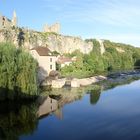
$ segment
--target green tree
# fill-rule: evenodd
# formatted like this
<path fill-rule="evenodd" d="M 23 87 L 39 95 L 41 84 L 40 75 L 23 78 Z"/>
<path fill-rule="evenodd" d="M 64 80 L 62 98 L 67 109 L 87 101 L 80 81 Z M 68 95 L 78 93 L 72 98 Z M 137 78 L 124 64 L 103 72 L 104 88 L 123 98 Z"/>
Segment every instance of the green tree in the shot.
<path fill-rule="evenodd" d="M 6 91 L 5 94 L 5 98 L 12 99 L 18 98 L 20 97 L 24 97 L 32 95 L 36 95 L 38 94 L 37 79 L 37 63 L 32 57 L 29 53 L 26 52 L 21 49 L 16 49 L 16 47 L 15 46 L 8 43 L 1 43 L 0 46 L 0 87 Z M 1 93 L 0 95 L 2 95 Z"/>

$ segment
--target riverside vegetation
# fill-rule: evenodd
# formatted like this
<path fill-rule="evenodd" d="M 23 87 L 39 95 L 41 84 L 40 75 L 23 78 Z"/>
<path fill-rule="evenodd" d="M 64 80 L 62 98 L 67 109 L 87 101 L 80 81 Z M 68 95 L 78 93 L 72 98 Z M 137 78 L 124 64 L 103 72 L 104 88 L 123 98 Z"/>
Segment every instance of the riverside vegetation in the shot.
<path fill-rule="evenodd" d="M 94 39 L 85 40 L 88 41 L 86 42 L 92 41 L 93 45 L 94 46 L 92 50 L 89 54 L 85 54 L 85 55 L 81 53 L 78 50 L 76 51 L 71 54 L 65 54 L 70 57 L 77 56 L 77 62 L 65 67 L 60 70 L 62 75 L 64 76 L 68 76 L 79 77 L 77 78 L 92 76 L 101 73 L 113 71 L 122 70 L 130 70 L 135 68 L 136 67 L 140 66 L 140 49 L 132 46 L 118 43 L 111 42 L 107 40 L 104 41 L 105 53 L 102 55 L 100 52 L 100 45 L 98 41 Z M 120 51 L 116 50 L 119 49 Z"/>
<path fill-rule="evenodd" d="M 37 63 L 30 54 L 26 52 L 22 49 L 21 48 L 17 48 L 13 45 L 9 43 L 0 43 L 0 96 L 0 100 L 10 99 L 11 100 L 23 98 L 27 98 L 27 100 L 30 96 L 31 98 L 35 97 L 39 95 L 37 83 Z M 131 47 L 133 46 L 123 44 L 115 43 L 108 41 L 104 41 L 105 50 L 106 50 L 103 55 L 101 55 L 100 50 L 100 45 L 98 41 L 94 39 L 86 40 L 88 43 L 88 41 L 92 41 L 92 42 L 94 46 L 92 51 L 88 54 L 83 54 L 78 51 L 78 50 L 70 54 L 65 54 L 70 57 L 76 56 L 77 58 L 76 62 L 72 64 L 61 69 L 60 67 L 59 71 L 61 72 L 61 75 L 67 77 L 67 76 L 71 76 L 80 78 L 85 77 L 96 75 L 100 73 L 107 72 L 114 70 L 119 70 L 134 69 L 134 67 L 140 66 L 140 50 L 139 48 Z M 116 48 L 118 48 L 124 51 L 118 52 Z"/>
<path fill-rule="evenodd" d="M 38 94 L 37 79 L 37 63 L 32 57 L 32 56 L 20 48 L 18 49 L 13 45 L 9 43 L 0 43 L 0 88 L 1 86 L 0 93 L 0 100 L 10 99 L 11 100 L 15 99 L 24 98 L 34 97 Z M 32 95 L 34 96 L 29 96 Z"/>

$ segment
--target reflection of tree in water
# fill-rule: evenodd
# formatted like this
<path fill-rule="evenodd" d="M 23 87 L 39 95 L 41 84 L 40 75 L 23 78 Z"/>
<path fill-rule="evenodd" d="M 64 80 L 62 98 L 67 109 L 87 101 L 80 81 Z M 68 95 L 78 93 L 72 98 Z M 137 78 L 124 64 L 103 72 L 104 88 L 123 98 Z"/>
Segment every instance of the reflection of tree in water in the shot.
<path fill-rule="evenodd" d="M 93 105 L 97 104 L 97 103 L 99 100 L 101 92 L 101 90 L 97 89 L 98 90 L 94 89 L 96 90 L 92 90 L 88 93 L 90 93 L 90 103 Z"/>
<path fill-rule="evenodd" d="M 23 105 L 19 105 L 15 104 L 15 105 L 8 103 L 10 104 L 4 103 L 0 103 L 0 139 L 5 140 L 18 140 L 20 135 L 25 135 L 33 133 L 33 132 L 36 128 L 37 124 L 36 107 L 34 104 Z"/>

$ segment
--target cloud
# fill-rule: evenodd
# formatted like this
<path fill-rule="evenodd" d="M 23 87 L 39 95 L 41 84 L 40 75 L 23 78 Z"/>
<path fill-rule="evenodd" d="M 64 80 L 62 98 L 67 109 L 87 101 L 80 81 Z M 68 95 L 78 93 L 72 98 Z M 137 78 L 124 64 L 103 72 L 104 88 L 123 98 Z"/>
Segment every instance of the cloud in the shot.
<path fill-rule="evenodd" d="M 121 0 L 123 1 L 115 0 L 57 0 L 59 1 L 53 0 L 41 0 L 44 1 L 43 6 L 56 13 L 60 18 L 62 22 L 69 23 L 76 23 L 87 24 L 91 27 L 86 27 L 89 32 L 91 28 L 92 28 L 94 32 L 94 28 L 98 28 L 100 32 L 100 28 L 102 28 L 102 32 L 107 33 L 111 32 L 110 33 L 110 34 L 101 35 L 97 35 L 98 38 L 102 38 L 109 39 L 114 41 L 128 43 L 132 44 L 136 46 L 140 46 L 140 1 L 138 0 Z M 111 29 L 110 31 L 105 28 Z M 76 28 L 80 28 L 80 26 L 78 27 L 74 27 Z"/>
<path fill-rule="evenodd" d="M 46 3 L 45 6 L 50 8 L 56 11 L 61 13 L 62 18 L 67 19 L 67 21 L 71 21 L 88 22 L 101 22 L 101 23 L 114 25 L 121 26 L 135 26 L 138 19 L 137 18 L 139 15 L 140 17 L 140 7 L 139 9 L 140 2 L 137 0 L 125 0 L 121 1 L 115 0 L 91 0 L 58 0 L 60 1 L 52 0 L 42 0 Z"/>
<path fill-rule="evenodd" d="M 131 44 L 135 46 L 136 47 L 140 47 L 140 34 L 109 34 L 107 35 L 95 35 L 95 38 L 105 39 L 117 42 L 122 43 Z M 90 37 L 85 37 L 88 38 Z"/>

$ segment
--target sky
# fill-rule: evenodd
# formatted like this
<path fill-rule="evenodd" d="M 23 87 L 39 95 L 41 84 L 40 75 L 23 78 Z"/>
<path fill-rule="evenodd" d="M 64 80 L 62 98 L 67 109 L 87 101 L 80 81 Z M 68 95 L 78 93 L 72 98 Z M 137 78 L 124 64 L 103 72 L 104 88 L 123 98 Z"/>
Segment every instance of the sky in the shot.
<path fill-rule="evenodd" d="M 124 43 L 133 45 L 140 48 L 140 0 L 0 0 L 0 13 L 6 16 L 11 19 L 13 11 L 14 10 L 16 11 L 18 18 L 18 25 L 22 27 L 27 27 L 35 30 L 42 31 L 43 27 L 46 23 L 50 25 L 58 21 L 61 25 L 61 34 L 75 36 L 79 36 L 84 39 L 89 38 L 93 38 L 108 39 L 112 41 Z"/>

